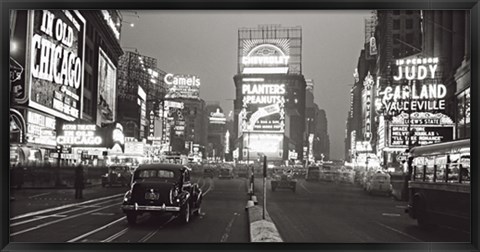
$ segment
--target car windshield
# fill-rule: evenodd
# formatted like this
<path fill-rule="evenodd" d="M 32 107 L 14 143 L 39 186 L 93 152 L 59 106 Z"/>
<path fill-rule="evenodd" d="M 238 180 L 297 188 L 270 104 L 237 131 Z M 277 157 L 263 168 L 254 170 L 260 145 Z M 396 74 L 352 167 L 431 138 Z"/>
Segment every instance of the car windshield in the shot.
<path fill-rule="evenodd" d="M 175 173 L 173 171 L 169 170 L 168 170 L 149 169 L 145 170 L 142 170 L 137 173 L 136 178 L 173 178 L 175 177 Z"/>

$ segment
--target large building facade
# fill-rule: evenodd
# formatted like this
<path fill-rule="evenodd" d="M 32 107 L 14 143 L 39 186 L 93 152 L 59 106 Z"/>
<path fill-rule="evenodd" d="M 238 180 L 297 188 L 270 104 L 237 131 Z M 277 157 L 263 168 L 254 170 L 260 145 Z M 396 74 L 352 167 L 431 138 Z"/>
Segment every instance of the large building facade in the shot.
<path fill-rule="evenodd" d="M 363 151 L 374 154 L 382 166 L 400 168 L 405 160 L 407 149 L 418 146 L 470 137 L 470 46 L 469 15 L 468 11 L 432 11 L 388 10 L 390 11 L 376 11 L 372 29 L 368 29 L 373 35 L 367 40 L 362 55 L 366 55 L 365 59 L 360 57 L 355 78 L 355 84 L 352 90 L 352 104 L 347 121 L 345 154 L 348 159 L 356 158 L 355 150 L 361 143 L 370 147 Z M 357 108 L 361 100 L 363 112 Z M 366 120 L 367 113 L 370 120 Z M 369 122 L 369 128 L 365 122 Z"/>
<path fill-rule="evenodd" d="M 293 151 L 297 153 L 299 159 L 303 159 L 304 132 L 305 124 L 305 100 L 306 82 L 302 72 L 301 61 L 302 31 L 300 27 L 282 27 L 278 25 L 266 25 L 255 28 L 243 28 L 238 30 L 238 73 L 233 77 L 236 90 L 236 98 L 234 102 L 234 134 L 237 138 L 235 144 L 239 160 L 257 159 L 259 155 L 265 155 L 271 160 L 288 160 L 288 153 Z"/>
<path fill-rule="evenodd" d="M 116 70 L 118 66 L 118 58 L 124 53 L 119 43 L 122 19 L 119 11 L 91 10 L 66 10 L 17 10 L 10 13 L 10 39 L 11 43 L 10 60 L 10 70 L 13 74 L 10 85 L 11 103 L 10 116 L 11 124 L 11 159 L 13 163 L 82 162 L 82 156 L 76 148 L 91 148 L 91 161 L 102 157 L 102 151 L 110 149 L 111 131 L 107 132 L 116 121 Z M 59 159 L 57 145 L 63 152 Z M 76 134 L 75 138 L 64 134 Z"/>

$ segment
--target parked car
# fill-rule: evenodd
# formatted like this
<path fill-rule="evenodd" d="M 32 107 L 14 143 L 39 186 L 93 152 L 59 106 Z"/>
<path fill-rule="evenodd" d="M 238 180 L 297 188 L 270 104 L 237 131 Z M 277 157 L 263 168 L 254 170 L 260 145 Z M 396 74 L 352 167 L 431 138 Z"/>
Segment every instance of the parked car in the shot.
<path fill-rule="evenodd" d="M 371 178 L 367 183 L 367 189 L 366 189 L 369 194 L 381 194 L 390 195 L 392 191 L 392 186 L 390 182 L 390 175 L 381 171 L 377 171 L 377 172 L 373 174 Z"/>
<path fill-rule="evenodd" d="M 137 216 L 145 213 L 158 214 L 164 214 L 169 213 L 173 214 L 183 223 L 188 223 L 192 214 L 200 215 L 203 194 L 197 183 L 193 183 L 190 179 L 190 175 L 191 169 L 185 166 L 177 164 L 145 164 L 139 166 L 135 171 L 133 177 L 133 182 L 130 190 L 126 192 L 121 208 L 126 215 L 128 223 L 132 225 L 136 224 Z"/>
<path fill-rule="evenodd" d="M 106 174 L 102 175 L 101 182 L 102 180 L 102 187 L 110 186 L 111 187 L 116 185 L 125 186 L 129 186 L 131 182 L 132 174 L 130 167 L 126 166 L 109 166 Z"/>
<path fill-rule="evenodd" d="M 228 167 L 223 167 L 225 168 L 221 168 L 219 172 L 218 178 L 225 178 L 232 179 L 234 178 L 233 169 L 234 168 Z"/>
<path fill-rule="evenodd" d="M 271 190 L 274 191 L 278 188 L 284 188 L 292 190 L 294 193 L 296 190 L 296 181 L 293 177 L 293 172 L 292 170 L 288 170 L 282 172 L 273 174 L 273 177 L 271 181 Z"/>

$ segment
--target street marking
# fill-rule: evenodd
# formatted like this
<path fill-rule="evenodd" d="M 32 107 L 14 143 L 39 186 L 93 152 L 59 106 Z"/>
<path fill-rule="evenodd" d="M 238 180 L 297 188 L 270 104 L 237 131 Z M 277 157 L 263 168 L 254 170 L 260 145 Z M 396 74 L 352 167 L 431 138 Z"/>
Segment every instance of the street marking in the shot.
<path fill-rule="evenodd" d="M 41 220 L 49 217 L 49 215 L 45 216 L 35 216 L 31 219 L 26 220 L 10 224 L 10 227 L 12 227 L 28 223 L 35 221 Z M 61 215 L 69 213 L 78 211 L 88 207 L 90 208 L 94 207 L 96 208 L 101 207 L 98 205 L 92 205 L 88 206 L 80 206 L 77 208 L 57 213 L 56 215 Z M 112 202 L 112 200 L 108 200 L 106 201 L 100 203 L 103 203 Z"/>
<path fill-rule="evenodd" d="M 64 218 L 49 222 L 41 224 L 37 226 L 23 230 L 10 234 L 10 238 L 11 237 L 28 232 L 47 226 L 63 221 L 67 220 L 80 216 L 89 214 L 93 212 L 101 210 L 118 205 L 120 204 L 118 203 L 114 203 L 116 204 L 108 205 L 107 206 L 97 209 L 74 215 Z"/>
<path fill-rule="evenodd" d="M 418 242 L 423 242 L 423 241 L 417 238 L 405 233 L 401 231 L 386 225 L 378 222 L 374 222 L 377 224 L 392 231 L 407 237 L 414 240 Z"/>
<path fill-rule="evenodd" d="M 148 234 L 139 240 L 138 242 L 145 242 L 151 238 L 166 225 L 176 218 L 175 216 L 171 216 L 171 218 L 166 222 L 160 226 L 160 227 L 153 231 Z"/>
<path fill-rule="evenodd" d="M 39 218 L 50 218 L 48 217 L 57 218 L 63 218 L 67 217 L 67 215 L 53 214 L 54 215 L 40 216 L 36 216 L 37 220 Z"/>
<path fill-rule="evenodd" d="M 99 242 L 111 242 L 124 234 L 128 231 L 128 227 L 111 236 Z"/>
<path fill-rule="evenodd" d="M 309 193 L 313 193 L 302 184 L 304 183 L 299 182 L 301 183 L 299 183 L 301 187 L 307 191 Z"/>
<path fill-rule="evenodd" d="M 97 213 L 93 213 L 90 215 L 101 216 L 111 216 L 115 214 L 116 213 L 103 213 L 99 212 Z"/>
<path fill-rule="evenodd" d="M 71 207 L 84 205 L 87 204 L 104 200 L 122 196 L 125 195 L 122 193 L 106 197 L 94 199 L 88 201 L 77 203 L 70 204 L 48 209 L 41 210 L 20 215 L 12 218 L 10 218 L 10 221 L 33 216 L 51 212 L 60 210 Z"/>
<path fill-rule="evenodd" d="M 382 216 L 386 216 L 397 217 L 402 216 L 400 214 L 392 213 L 382 213 Z"/>
<path fill-rule="evenodd" d="M 107 224 L 101 227 L 91 231 L 79 236 L 68 241 L 66 242 L 75 242 L 89 236 L 110 226 L 127 218 L 126 217 L 126 216 L 122 217 L 121 218 Z"/>
<path fill-rule="evenodd" d="M 408 206 L 394 206 L 397 208 L 404 209 L 408 208 Z"/>
<path fill-rule="evenodd" d="M 37 197 L 47 195 L 52 193 L 50 192 L 46 193 L 44 193 L 36 195 L 35 195 L 28 197 L 29 199 L 36 198 Z"/>
<path fill-rule="evenodd" d="M 225 232 L 222 237 L 220 241 L 221 242 L 226 242 L 228 238 L 232 227 L 235 220 L 240 214 L 236 213 L 234 213 L 234 215 L 232 219 L 228 224 L 225 230 Z"/>

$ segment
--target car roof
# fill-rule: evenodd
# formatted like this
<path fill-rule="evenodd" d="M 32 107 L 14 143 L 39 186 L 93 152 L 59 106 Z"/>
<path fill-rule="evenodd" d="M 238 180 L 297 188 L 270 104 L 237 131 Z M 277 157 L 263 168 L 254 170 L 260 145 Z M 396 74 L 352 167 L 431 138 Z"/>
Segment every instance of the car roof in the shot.
<path fill-rule="evenodd" d="M 161 169 L 166 170 L 164 169 L 175 171 L 180 171 L 189 170 L 191 169 L 187 167 L 182 165 L 176 164 L 170 164 L 164 163 L 166 164 L 143 164 L 136 168 L 137 172 L 138 170 L 157 169 Z"/>

